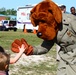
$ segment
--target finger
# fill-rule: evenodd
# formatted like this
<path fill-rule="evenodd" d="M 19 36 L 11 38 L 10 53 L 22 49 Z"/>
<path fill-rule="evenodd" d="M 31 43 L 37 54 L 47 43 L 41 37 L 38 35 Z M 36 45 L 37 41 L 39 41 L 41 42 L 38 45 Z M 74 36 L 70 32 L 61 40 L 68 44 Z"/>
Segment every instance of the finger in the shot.
<path fill-rule="evenodd" d="M 14 42 L 21 47 L 22 44 L 20 40 L 16 39 Z"/>
<path fill-rule="evenodd" d="M 16 53 L 19 53 L 19 49 L 14 47 L 12 47 L 11 50 Z"/>
<path fill-rule="evenodd" d="M 10 45 L 13 47 L 18 48 L 19 45 L 14 42 Z"/>
<path fill-rule="evenodd" d="M 27 50 L 28 46 L 27 41 L 26 43 L 23 39 L 21 41 L 23 45 L 24 43 L 24 45 Z"/>
<path fill-rule="evenodd" d="M 27 55 L 31 55 L 33 52 L 33 47 L 31 46 L 30 45 L 26 54 Z"/>
<path fill-rule="evenodd" d="M 21 41 L 23 44 L 27 44 L 28 46 L 28 44 L 25 39 L 22 38 Z"/>

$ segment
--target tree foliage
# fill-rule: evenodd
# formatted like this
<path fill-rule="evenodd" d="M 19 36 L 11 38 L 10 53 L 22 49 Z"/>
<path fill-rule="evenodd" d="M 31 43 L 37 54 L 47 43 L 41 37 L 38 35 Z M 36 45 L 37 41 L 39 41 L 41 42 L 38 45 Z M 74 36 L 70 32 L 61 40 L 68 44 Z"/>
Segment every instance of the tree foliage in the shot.
<path fill-rule="evenodd" d="M 0 14 L 7 15 L 15 15 L 16 17 L 16 12 L 17 12 L 14 8 L 10 9 L 7 9 L 3 7 L 4 8 L 0 8 Z"/>

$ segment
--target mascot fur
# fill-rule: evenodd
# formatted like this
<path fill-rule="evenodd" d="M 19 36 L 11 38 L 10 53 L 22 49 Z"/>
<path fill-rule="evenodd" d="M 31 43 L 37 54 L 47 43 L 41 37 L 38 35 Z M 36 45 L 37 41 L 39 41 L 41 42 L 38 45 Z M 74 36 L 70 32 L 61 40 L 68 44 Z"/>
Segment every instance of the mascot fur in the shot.
<path fill-rule="evenodd" d="M 37 36 L 42 39 L 45 40 L 49 40 L 47 41 L 54 40 L 55 39 L 58 31 L 62 29 L 62 13 L 60 9 L 53 1 L 49 0 L 45 0 L 43 1 L 38 4 L 30 11 L 31 15 L 30 14 L 31 23 L 34 25 L 32 26 L 37 26 L 38 24 L 39 28 L 38 26 Z M 23 43 L 25 45 L 26 49 L 24 53 L 27 55 L 32 55 L 33 54 L 33 50 L 34 50 L 33 46 L 29 45 L 23 37 L 21 40 L 15 39 L 17 40 L 14 40 L 13 44 L 12 42 L 12 46 L 11 50 L 16 53 L 19 52 L 18 46 L 21 46 Z"/>

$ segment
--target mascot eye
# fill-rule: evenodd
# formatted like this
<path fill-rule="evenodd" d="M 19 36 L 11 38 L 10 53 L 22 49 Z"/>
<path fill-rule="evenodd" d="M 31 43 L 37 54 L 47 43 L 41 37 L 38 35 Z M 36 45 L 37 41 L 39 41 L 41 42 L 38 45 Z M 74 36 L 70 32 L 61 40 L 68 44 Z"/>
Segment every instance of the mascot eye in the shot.
<path fill-rule="evenodd" d="M 52 14 L 53 14 L 52 10 L 47 10 Z"/>
<path fill-rule="evenodd" d="M 40 20 L 40 22 L 45 23 L 47 21 L 43 20 Z"/>

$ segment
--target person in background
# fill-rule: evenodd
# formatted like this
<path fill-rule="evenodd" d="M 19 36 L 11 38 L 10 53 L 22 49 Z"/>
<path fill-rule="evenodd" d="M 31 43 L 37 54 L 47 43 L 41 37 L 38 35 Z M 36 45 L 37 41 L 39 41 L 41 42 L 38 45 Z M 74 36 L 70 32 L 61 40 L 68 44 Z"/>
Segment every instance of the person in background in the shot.
<path fill-rule="evenodd" d="M 75 15 L 76 17 L 75 7 L 71 7 L 70 10 L 71 14 Z"/>
<path fill-rule="evenodd" d="M 62 12 L 62 13 L 66 13 L 66 6 L 65 5 L 61 5 L 60 8 Z"/>
<path fill-rule="evenodd" d="M 17 55 L 13 58 L 11 58 L 9 54 L 8 54 L 4 51 L 3 47 L 0 46 L 0 75 L 9 75 L 8 72 L 9 68 L 8 70 L 9 66 L 9 64 L 13 64 L 17 62 L 22 55 L 25 50 L 25 48 L 23 44 L 20 49 L 20 46 L 19 49 L 20 50 L 18 54 L 17 52 Z"/>

